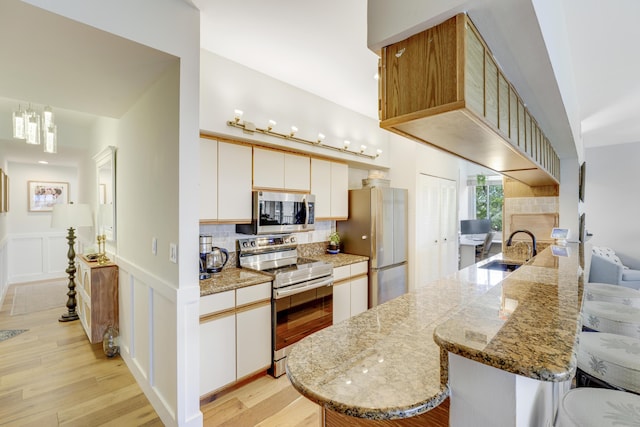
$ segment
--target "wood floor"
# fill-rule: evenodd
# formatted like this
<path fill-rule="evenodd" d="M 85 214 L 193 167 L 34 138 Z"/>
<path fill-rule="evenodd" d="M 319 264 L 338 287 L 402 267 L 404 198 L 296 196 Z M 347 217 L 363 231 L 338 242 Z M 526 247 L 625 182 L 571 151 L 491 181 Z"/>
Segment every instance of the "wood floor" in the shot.
<path fill-rule="evenodd" d="M 10 316 L 15 288 L 22 285 L 13 285 L 8 290 L 0 310 L 0 329 L 28 329 L 28 331 L 0 343 L 0 426 L 99 426 L 103 425 L 122 426 L 159 426 L 163 425 L 120 357 L 109 359 L 104 355 L 101 344 L 90 345 L 79 321 L 60 323 L 57 319 L 66 311 L 66 307 Z"/>
<path fill-rule="evenodd" d="M 0 329 L 29 329 L 23 333 L 0 343 L 0 426 L 162 426 L 163 424 L 120 357 L 109 359 L 104 355 L 101 344 L 90 344 L 79 321 L 60 323 L 57 319 L 66 311 L 65 307 L 12 316 L 10 314 L 16 287 L 25 285 L 12 285 L 8 290 L 0 310 Z M 266 375 L 242 387 L 227 393 L 202 408 L 205 426 L 320 426 L 320 408 L 299 395 L 284 376 L 277 380 Z"/>
<path fill-rule="evenodd" d="M 109 359 L 103 353 L 101 344 L 90 345 L 79 321 L 60 323 L 57 319 L 66 311 L 66 307 L 10 316 L 16 285 L 9 287 L 0 310 L 0 329 L 28 329 L 28 331 L 0 343 L 0 426 L 163 426 L 161 421 L 120 357 Z M 201 406 L 205 426 L 249 426 L 272 427 L 278 426 L 317 427 L 321 425 L 321 408 L 300 395 L 291 385 L 285 375 L 277 379 L 264 375 L 241 387 L 223 394 L 211 402 Z"/>

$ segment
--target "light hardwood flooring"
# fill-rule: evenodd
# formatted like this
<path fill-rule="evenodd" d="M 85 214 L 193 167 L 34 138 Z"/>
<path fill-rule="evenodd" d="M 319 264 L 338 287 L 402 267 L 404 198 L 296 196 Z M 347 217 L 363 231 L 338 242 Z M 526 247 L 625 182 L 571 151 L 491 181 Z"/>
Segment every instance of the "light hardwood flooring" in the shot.
<path fill-rule="evenodd" d="M 90 344 L 79 321 L 60 323 L 57 318 L 68 310 L 64 307 L 11 316 L 11 308 L 16 287 L 21 285 L 12 285 L 7 291 L 0 312 L 0 329 L 28 329 L 28 331 L 0 343 L 0 426 L 99 426 L 103 425 L 122 426 L 159 426 L 163 425 L 120 357 L 109 359 L 104 355 L 101 344 Z"/>
<path fill-rule="evenodd" d="M 111 360 L 104 355 L 101 344 L 90 344 L 79 321 L 61 323 L 57 320 L 67 309 L 63 307 L 10 316 L 15 287 L 19 285 L 9 287 L 0 310 L 0 329 L 28 329 L 28 331 L 0 343 L 0 426 L 163 426 L 161 421 L 119 355 Z M 214 400 L 201 406 L 205 427 L 224 426 L 249 426 L 272 427 L 278 426 L 321 427 L 321 408 L 300 395 L 291 385 L 286 376 L 275 379 L 265 374 L 240 387 L 221 394 Z"/>
<path fill-rule="evenodd" d="M 0 426 L 147 426 L 162 426 L 163 424 L 137 384 L 120 356 L 110 359 L 104 355 L 101 344 L 90 344 L 79 321 L 61 323 L 57 320 L 67 309 L 63 307 L 11 316 L 11 308 L 16 287 L 25 285 L 12 285 L 7 291 L 0 310 L 0 329 L 28 329 L 28 331 L 0 343 Z M 277 380 L 265 375 L 248 384 L 224 394 L 214 401 L 202 406 L 205 426 L 320 426 L 320 408 L 295 392 L 285 375 Z"/>

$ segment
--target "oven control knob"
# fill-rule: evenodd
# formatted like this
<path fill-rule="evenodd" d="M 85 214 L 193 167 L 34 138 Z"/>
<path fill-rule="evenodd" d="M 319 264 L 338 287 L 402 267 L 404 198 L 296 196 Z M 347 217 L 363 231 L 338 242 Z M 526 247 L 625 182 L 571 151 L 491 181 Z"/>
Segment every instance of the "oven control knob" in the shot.
<path fill-rule="evenodd" d="M 256 242 L 255 241 L 251 241 L 251 246 L 254 247 L 256 246 Z"/>
<path fill-rule="evenodd" d="M 244 241 L 246 242 L 242 242 L 242 246 L 246 248 L 248 247 L 248 242 Z"/>
<path fill-rule="evenodd" d="M 296 238 L 292 236 L 290 239 L 291 243 L 295 243 L 296 239 Z"/>

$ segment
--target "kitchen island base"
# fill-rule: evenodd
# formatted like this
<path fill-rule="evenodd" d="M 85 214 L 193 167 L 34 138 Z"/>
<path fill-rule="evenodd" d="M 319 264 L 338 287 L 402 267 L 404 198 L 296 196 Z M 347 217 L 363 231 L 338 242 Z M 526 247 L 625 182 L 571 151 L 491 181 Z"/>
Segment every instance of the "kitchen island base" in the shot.
<path fill-rule="evenodd" d="M 323 413 L 325 427 L 416 427 L 422 427 L 426 426 L 435 427 L 449 427 L 449 399 L 445 399 L 440 405 L 425 413 L 410 418 L 387 420 L 373 420 L 353 417 L 346 415 L 324 408 Z"/>
<path fill-rule="evenodd" d="M 466 358 L 449 352 L 450 422 L 450 427 L 477 426 L 507 427 L 522 426 L 552 426 L 561 396 L 570 389 L 571 381 L 559 382 L 541 381 L 507 372 Z"/>

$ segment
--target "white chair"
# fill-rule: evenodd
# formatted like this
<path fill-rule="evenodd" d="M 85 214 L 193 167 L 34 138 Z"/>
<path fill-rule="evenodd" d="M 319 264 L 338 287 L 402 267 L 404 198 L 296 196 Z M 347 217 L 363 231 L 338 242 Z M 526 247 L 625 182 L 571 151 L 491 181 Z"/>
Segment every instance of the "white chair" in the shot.
<path fill-rule="evenodd" d="M 594 331 L 604 332 L 628 336 L 640 339 L 640 308 L 633 307 L 629 305 L 600 301 L 584 301 L 582 308 L 582 326 Z"/>
<path fill-rule="evenodd" d="M 636 289 L 640 289 L 640 270 L 636 270 L 626 267 L 612 249 L 603 247 L 593 247 L 590 266 L 589 281 L 591 282 L 606 283 L 624 286 Z"/>
<path fill-rule="evenodd" d="M 622 304 L 638 308 L 640 308 L 640 291 L 627 287 L 603 283 L 588 283 L 584 285 L 585 299 L 588 301 L 601 301 Z"/>
<path fill-rule="evenodd" d="M 581 332 L 579 337 L 576 380 L 577 387 L 590 386 L 614 388 L 640 394 L 640 339 L 603 332 Z"/>
<path fill-rule="evenodd" d="M 578 388 L 568 391 L 560 400 L 555 425 L 557 427 L 591 427 L 640 426 L 640 396 L 621 391 L 589 388 Z"/>

